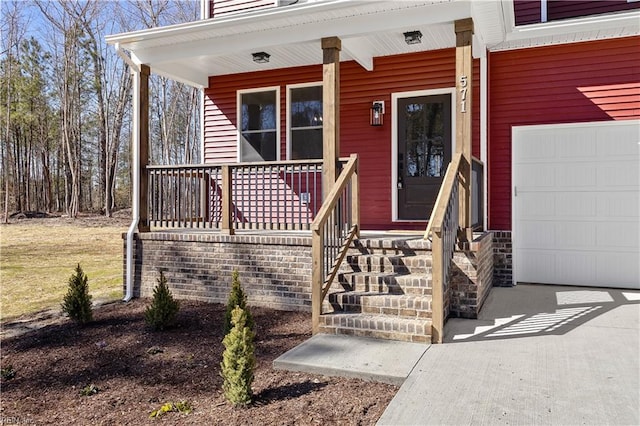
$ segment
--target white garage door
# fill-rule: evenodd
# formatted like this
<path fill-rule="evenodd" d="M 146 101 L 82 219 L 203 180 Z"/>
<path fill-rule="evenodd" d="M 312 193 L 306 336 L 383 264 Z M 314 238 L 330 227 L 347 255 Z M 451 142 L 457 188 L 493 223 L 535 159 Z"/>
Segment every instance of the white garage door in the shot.
<path fill-rule="evenodd" d="M 640 288 L 640 120 L 586 123 L 563 125 L 513 127 L 513 231 L 514 281 L 523 282 L 631 288 Z"/>

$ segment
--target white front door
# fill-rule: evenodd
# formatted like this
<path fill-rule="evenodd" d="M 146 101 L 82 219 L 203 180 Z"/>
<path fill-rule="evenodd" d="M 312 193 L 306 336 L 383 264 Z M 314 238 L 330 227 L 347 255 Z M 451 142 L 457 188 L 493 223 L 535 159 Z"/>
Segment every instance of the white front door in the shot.
<path fill-rule="evenodd" d="M 514 281 L 540 283 L 629 288 L 640 288 L 640 120 L 513 127 L 512 173 Z"/>

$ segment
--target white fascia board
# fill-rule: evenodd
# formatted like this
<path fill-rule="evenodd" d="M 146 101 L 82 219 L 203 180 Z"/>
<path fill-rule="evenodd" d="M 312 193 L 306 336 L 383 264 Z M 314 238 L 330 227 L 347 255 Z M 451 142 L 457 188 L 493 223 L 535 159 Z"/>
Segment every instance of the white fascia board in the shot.
<path fill-rule="evenodd" d="M 342 39 L 342 50 L 346 53 L 367 71 L 373 71 L 374 66 L 373 63 L 373 54 L 368 47 L 365 41 L 359 38 Z"/>
<path fill-rule="evenodd" d="M 596 32 L 600 30 L 627 27 L 635 28 L 637 33 L 640 33 L 640 11 L 634 11 L 607 15 L 602 15 L 571 19 L 554 21 L 537 24 L 532 24 L 514 27 L 506 36 L 506 41 L 530 39 L 542 37 L 555 36 L 585 32 Z"/>

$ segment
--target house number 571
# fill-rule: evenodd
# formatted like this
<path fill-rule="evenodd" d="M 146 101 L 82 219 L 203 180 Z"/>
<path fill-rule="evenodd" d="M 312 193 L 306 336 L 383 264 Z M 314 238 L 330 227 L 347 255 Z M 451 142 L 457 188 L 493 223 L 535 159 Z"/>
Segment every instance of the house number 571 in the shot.
<path fill-rule="evenodd" d="M 468 85 L 468 79 L 466 75 L 464 75 L 460 77 L 460 103 L 461 111 L 462 113 L 466 113 L 466 104 Z"/>

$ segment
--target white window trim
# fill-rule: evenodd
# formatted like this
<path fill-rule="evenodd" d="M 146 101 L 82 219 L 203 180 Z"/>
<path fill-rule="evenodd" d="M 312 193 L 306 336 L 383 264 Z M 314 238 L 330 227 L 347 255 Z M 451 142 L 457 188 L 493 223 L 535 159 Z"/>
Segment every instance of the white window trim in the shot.
<path fill-rule="evenodd" d="M 296 89 L 301 88 L 323 86 L 323 81 L 318 81 L 316 82 L 301 83 L 295 84 L 290 84 L 286 86 L 286 157 L 289 161 L 291 158 L 291 119 L 290 115 L 291 109 L 291 89 Z"/>
<path fill-rule="evenodd" d="M 264 87 L 238 90 L 236 98 L 236 122 L 237 134 L 236 147 L 237 154 L 236 158 L 238 163 L 241 163 L 241 155 L 242 121 L 242 94 L 265 92 L 268 91 L 276 91 L 276 161 L 280 161 L 281 153 L 281 142 L 280 135 L 281 131 L 280 126 L 281 121 L 280 114 L 281 114 L 280 107 L 280 86 L 268 86 Z"/>
<path fill-rule="evenodd" d="M 406 220 L 398 218 L 397 170 L 398 142 L 397 133 L 398 119 L 396 106 L 399 99 L 404 98 L 451 94 L 451 146 L 452 158 L 455 153 L 456 141 L 456 91 L 455 87 L 416 91 L 391 93 L 391 100 L 392 121 L 391 132 L 391 148 L 392 152 L 391 159 L 391 206 L 392 222 L 419 222 L 416 220 Z M 425 222 L 429 219 L 425 217 Z"/>

